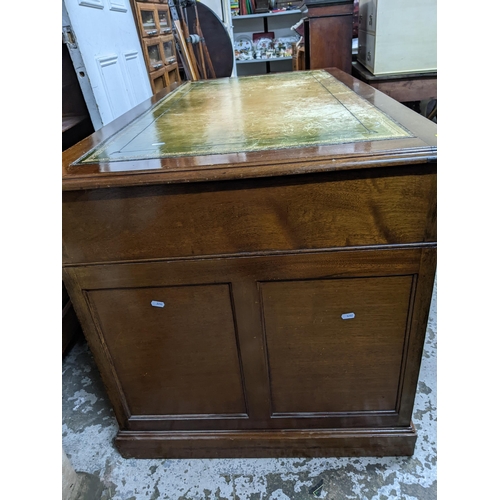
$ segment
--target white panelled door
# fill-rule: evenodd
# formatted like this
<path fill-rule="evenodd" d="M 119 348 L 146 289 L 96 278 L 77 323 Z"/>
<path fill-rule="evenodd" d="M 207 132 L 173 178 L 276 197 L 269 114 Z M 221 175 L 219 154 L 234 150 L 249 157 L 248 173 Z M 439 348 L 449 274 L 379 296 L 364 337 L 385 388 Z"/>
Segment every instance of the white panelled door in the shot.
<path fill-rule="evenodd" d="M 94 127 L 97 130 L 143 101 L 152 96 L 152 92 L 138 35 L 129 0 L 63 0 L 63 31 Z"/>

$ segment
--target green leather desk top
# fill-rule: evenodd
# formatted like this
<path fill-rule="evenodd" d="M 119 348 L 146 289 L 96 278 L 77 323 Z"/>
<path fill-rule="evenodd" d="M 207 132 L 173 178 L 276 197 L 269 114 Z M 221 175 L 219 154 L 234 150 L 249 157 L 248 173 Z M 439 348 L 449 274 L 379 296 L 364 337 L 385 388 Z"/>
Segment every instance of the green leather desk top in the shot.
<path fill-rule="evenodd" d="M 107 140 L 81 157 L 75 164 L 233 153 L 293 148 L 412 137 L 413 135 L 392 119 L 324 70 L 316 70 L 238 78 L 231 78 L 187 83 L 181 86 Z"/>

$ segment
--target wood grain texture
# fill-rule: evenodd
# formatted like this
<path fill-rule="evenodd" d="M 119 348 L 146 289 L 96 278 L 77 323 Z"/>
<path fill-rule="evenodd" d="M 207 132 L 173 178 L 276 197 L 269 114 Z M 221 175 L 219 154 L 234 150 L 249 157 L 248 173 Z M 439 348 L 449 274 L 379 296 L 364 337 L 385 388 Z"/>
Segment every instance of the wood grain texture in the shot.
<path fill-rule="evenodd" d="M 411 246 L 400 248 L 385 247 L 370 249 L 362 248 L 295 252 L 269 255 L 247 255 L 217 256 L 210 258 L 196 257 L 192 259 L 114 263 L 97 265 L 68 266 L 64 268 L 75 279 L 82 290 L 93 290 L 123 288 L 129 286 L 137 287 L 164 286 L 172 286 L 220 283 L 231 283 L 240 280 L 246 282 L 250 279 L 257 281 L 273 281 L 282 279 L 284 275 L 290 276 L 293 268 L 293 279 L 317 279 L 371 276 L 393 276 L 419 273 L 421 262 L 421 253 L 425 249 L 435 253 L 435 243 L 428 247 Z"/>
<path fill-rule="evenodd" d="M 419 243 L 435 240 L 435 232 L 427 232 L 427 214 L 435 188 L 436 178 L 434 166 L 430 164 L 409 170 L 407 175 L 400 175 L 398 170 L 367 170 L 363 172 L 266 180 L 227 182 L 215 187 L 212 183 L 183 186 L 156 186 L 120 189 L 78 191 L 63 193 L 64 264 L 68 264 L 209 255 L 369 245 Z"/>
<path fill-rule="evenodd" d="M 314 18 L 315 11 L 312 10 L 309 20 L 309 41 L 308 45 L 310 53 L 310 69 L 315 69 L 335 67 L 347 73 L 351 73 L 352 57 L 352 15 L 344 15 L 340 16 L 324 14 Z M 325 10 L 328 8 L 324 8 L 320 10 Z"/>
<path fill-rule="evenodd" d="M 306 60 L 308 65 L 308 69 L 331 68 L 337 68 L 346 73 L 351 74 L 353 26 L 353 15 L 354 7 L 352 1 L 336 2 L 318 2 L 306 0 L 306 4 L 308 8 L 308 24 L 305 39 Z"/>
<path fill-rule="evenodd" d="M 239 154 L 154 159 L 141 162 L 98 163 L 75 167 L 70 164 L 91 148 L 110 137 L 164 96 L 166 90 L 67 151 L 63 159 L 63 278 L 111 400 L 120 428 L 115 444 L 122 455 L 149 458 L 411 455 L 416 437 L 411 420 L 434 277 L 436 254 L 436 148 L 435 125 L 387 96 L 334 68 L 330 73 L 411 132 L 412 137 Z M 341 318 L 346 312 L 355 314 L 349 321 Z M 152 301 L 163 303 L 164 307 L 153 307 Z"/>
<path fill-rule="evenodd" d="M 398 387 L 412 281 L 411 275 L 396 277 L 266 282 L 260 284 L 262 298 L 272 394 L 273 414 L 349 412 L 354 411 L 396 411 Z"/>
<path fill-rule="evenodd" d="M 117 377 L 121 381 L 131 416 L 146 415 L 188 415 L 247 414 L 241 379 L 237 340 L 232 312 L 230 290 L 228 285 L 220 284 L 208 286 L 184 286 L 95 290 L 87 293 L 90 303 L 115 366 Z M 163 304 L 159 308 L 152 305 L 152 301 Z"/>
<path fill-rule="evenodd" d="M 78 272 L 70 268 L 63 268 L 62 275 L 64 283 L 70 296 L 76 314 L 103 381 L 103 383 L 113 408 L 118 424 L 121 429 L 127 429 L 130 413 L 123 393 L 123 389 L 116 375 L 116 371 L 111 357 L 93 316 L 90 310 L 81 285 L 78 279 Z"/>
<path fill-rule="evenodd" d="M 189 433 L 178 432 L 174 433 L 148 433 L 120 431 L 115 442 L 117 448 L 125 458 L 225 458 L 300 457 L 385 456 L 412 456 L 417 436 L 413 426 L 407 428 L 382 430 L 374 429 L 354 429 L 342 431 L 313 431 L 309 430 L 266 432 L 266 434 L 247 432 Z"/>
<path fill-rule="evenodd" d="M 418 101 L 437 98 L 437 79 L 429 79 L 424 78 L 408 81 L 402 81 L 396 82 L 392 81 L 372 83 L 372 86 L 377 89 L 400 102 Z"/>
<path fill-rule="evenodd" d="M 311 301 L 317 304 L 329 302 L 321 287 L 312 287 L 317 282 L 333 284 L 343 297 L 351 285 L 351 295 L 363 297 L 366 282 L 384 283 L 376 288 L 381 297 L 378 306 L 362 301 L 360 305 L 373 318 L 385 318 L 385 324 L 394 325 L 387 313 L 389 307 L 406 313 L 409 298 L 403 295 L 394 303 L 395 291 L 382 280 L 401 282 L 418 273 L 421 259 L 421 249 L 349 250 L 254 257 L 238 257 L 84 266 L 71 268 L 80 286 L 94 301 L 107 319 L 104 323 L 98 311 L 92 312 L 97 329 L 85 330 L 88 336 L 100 338 L 113 370 L 111 384 L 123 388 L 123 402 L 128 412 L 126 428 L 133 430 L 260 429 L 303 428 L 305 419 L 309 428 L 382 427 L 402 425 L 395 405 L 369 409 L 355 406 L 346 399 L 344 407 L 316 408 L 309 412 L 299 411 L 294 414 L 274 414 L 269 374 L 284 362 L 279 355 L 271 359 L 267 356 L 264 326 L 267 316 L 266 303 L 259 291 L 263 283 L 272 286 L 298 282 L 311 285 Z M 198 383 L 200 369 L 192 357 L 202 356 L 207 366 L 213 366 L 203 356 L 211 352 L 209 338 L 202 341 L 203 351 L 181 357 L 191 366 L 181 366 L 182 380 L 164 366 L 170 355 L 168 343 L 173 342 L 177 353 L 190 351 L 182 345 L 191 345 L 186 335 L 199 335 L 204 328 L 203 318 L 212 314 L 208 311 L 199 318 L 197 313 L 183 327 L 182 312 L 175 312 L 179 322 L 174 324 L 152 321 L 150 314 L 157 316 L 153 308 L 131 302 L 131 312 L 123 311 L 123 296 L 145 295 L 158 298 L 164 290 L 213 289 L 210 285 L 225 288 L 221 283 L 231 283 L 236 333 L 241 355 L 242 375 L 249 419 L 242 414 L 217 413 L 213 408 L 212 413 L 173 413 L 168 404 L 188 404 L 195 388 L 190 388 L 191 383 Z M 150 396 L 175 382 L 186 391 L 186 398 L 179 396 L 182 403 L 175 403 L 166 398 L 161 402 L 155 397 L 142 401 L 144 407 L 156 406 L 157 413 L 135 411 L 127 392 L 127 386 L 142 398 L 141 386 Z M 343 346 L 350 350 L 351 362 L 361 369 L 367 358 L 361 356 L 361 349 L 367 349 L 380 330 L 375 327 L 353 330 L 358 337 L 359 357 L 356 347 Z M 393 329 L 385 344 L 376 347 L 378 356 L 394 356 L 395 348 L 400 350 L 398 360 L 403 358 L 401 338 L 406 338 L 406 323 L 400 317 L 399 328 Z M 406 374 L 393 367 L 392 379 L 388 379 L 389 369 L 382 367 L 386 382 L 373 380 L 372 384 L 383 383 L 393 398 L 400 397 L 398 390 Z M 306 317 L 297 319 L 312 333 L 316 323 L 325 326 L 326 333 L 336 320 L 320 307 L 313 310 L 317 317 L 308 329 Z M 340 369 L 336 371 L 333 358 L 330 370 L 338 375 L 327 382 L 328 390 L 344 391 L 345 384 L 356 382 Z M 213 356 L 215 360 L 234 351 L 234 342 L 218 331 L 211 335 L 220 341 Z M 214 402 L 239 395 L 236 388 L 237 376 L 234 372 L 231 384 L 218 384 L 227 394 L 214 396 Z M 146 364 L 148 373 L 163 381 L 149 388 L 141 385 L 147 381 L 142 377 Z M 283 313 L 279 319 L 275 313 L 274 321 L 286 325 L 290 319 Z M 317 400 L 317 404 L 332 405 L 326 396 Z M 195 312 L 198 302 L 192 298 L 189 306 Z M 139 347 L 123 347 L 121 343 L 134 342 Z M 213 321 L 223 321 L 224 315 L 219 312 Z M 309 351 L 317 345 L 311 335 Z M 316 377 L 317 385 L 326 384 L 323 379 Z M 181 337 L 176 340 L 167 340 L 176 333 Z M 367 403 L 371 396 L 365 393 L 363 397 Z M 156 346 L 159 351 L 148 355 Z M 122 363 L 128 365 L 124 373 Z M 312 364 L 311 373 L 316 369 Z"/>
<path fill-rule="evenodd" d="M 429 308 L 432 297 L 436 268 L 437 254 L 435 249 L 422 249 L 420 271 L 418 278 L 415 300 L 413 307 L 413 313 L 411 317 L 411 333 L 409 337 L 408 350 L 403 368 L 405 376 L 401 381 L 401 401 L 399 410 L 400 422 L 403 422 L 410 417 L 413 410 L 414 400 L 412 396 L 416 392 L 426 332 L 429 313 Z"/>
<path fill-rule="evenodd" d="M 437 72 L 425 73 L 401 74 L 384 75 L 376 76 L 372 74 L 358 62 L 352 62 L 352 75 L 396 100 L 400 102 L 407 102 L 437 98 Z"/>

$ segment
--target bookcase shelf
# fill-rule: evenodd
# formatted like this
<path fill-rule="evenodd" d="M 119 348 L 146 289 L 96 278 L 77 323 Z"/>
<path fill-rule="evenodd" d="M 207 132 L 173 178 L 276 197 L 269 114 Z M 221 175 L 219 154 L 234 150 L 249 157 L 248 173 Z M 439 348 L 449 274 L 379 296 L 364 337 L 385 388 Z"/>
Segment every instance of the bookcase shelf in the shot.
<path fill-rule="evenodd" d="M 293 9 L 295 10 L 271 12 L 273 11 L 271 11 L 267 13 L 256 14 L 242 15 L 232 16 L 232 19 L 235 20 L 250 19 L 257 18 L 272 17 L 286 15 L 301 14 L 301 10 Z"/>
<path fill-rule="evenodd" d="M 293 10 L 245 15 L 232 16 L 233 28 L 233 38 L 236 43 L 240 38 L 252 39 L 254 33 L 261 33 L 274 32 L 274 38 L 281 38 L 285 37 L 296 36 L 296 33 L 290 28 L 300 20 L 303 14 L 301 10 L 295 9 Z M 237 72 L 237 76 L 247 76 L 278 71 L 292 71 L 292 57 L 275 57 L 277 58 L 265 59 L 236 60 Z M 283 62 L 280 64 L 274 64 L 271 69 L 270 63 Z"/>
<path fill-rule="evenodd" d="M 291 60 L 294 58 L 292 57 L 278 57 L 274 58 L 262 59 L 240 60 L 236 60 L 236 64 L 240 64 L 259 63 L 269 63 L 281 61 Z"/>

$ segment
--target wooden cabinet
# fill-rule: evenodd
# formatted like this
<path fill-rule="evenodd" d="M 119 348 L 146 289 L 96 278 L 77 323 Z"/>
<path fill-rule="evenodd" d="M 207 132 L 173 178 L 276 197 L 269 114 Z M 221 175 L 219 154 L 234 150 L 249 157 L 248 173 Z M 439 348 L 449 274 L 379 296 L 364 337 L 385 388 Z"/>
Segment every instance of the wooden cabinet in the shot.
<path fill-rule="evenodd" d="M 415 288 L 421 251 L 385 252 L 371 256 L 356 251 L 346 256 L 328 252 L 313 254 L 241 259 L 237 266 L 211 259 L 201 262 L 128 264 L 126 273 L 117 275 L 116 265 L 102 265 L 69 271 L 86 291 L 85 295 L 123 391 L 133 428 L 140 428 L 141 422 L 169 429 L 191 428 L 196 419 L 204 428 L 250 429 L 259 424 L 249 417 L 260 405 L 263 418 L 273 418 L 273 425 L 288 428 L 319 427 L 342 416 L 344 425 L 356 425 L 360 420 L 395 425 L 401 417 L 396 411 L 400 403 L 399 383 L 402 355 L 408 347 L 408 315 L 415 298 Z M 265 382 L 261 401 L 246 401 L 258 387 L 245 387 L 243 381 L 252 374 Z M 405 259 L 406 265 L 391 266 L 393 258 Z"/>
<path fill-rule="evenodd" d="M 177 59 L 176 55 L 174 38 L 171 34 L 170 36 L 162 36 L 160 39 L 160 47 L 163 60 L 166 66 L 170 66 L 177 63 Z"/>
<path fill-rule="evenodd" d="M 131 418 L 160 419 L 171 422 L 178 418 L 223 415 L 244 416 L 246 411 L 239 361 L 237 341 L 228 284 L 191 285 L 187 284 L 168 286 L 168 279 L 159 277 L 151 281 L 150 286 L 136 287 L 134 280 L 122 282 L 123 288 L 97 289 L 88 292 L 88 300 L 100 325 L 103 337 L 115 366 L 116 373 L 122 384 Z M 138 331 L 144 332 L 140 338 L 136 337 Z"/>
<path fill-rule="evenodd" d="M 161 35 L 172 34 L 172 21 L 169 7 L 166 5 L 161 5 L 156 8 L 158 23 L 159 34 Z"/>
<path fill-rule="evenodd" d="M 405 342 L 406 324 L 412 288 L 412 275 L 399 276 L 289 280 L 261 282 L 261 296 L 268 355 L 273 407 L 272 416 L 312 416 L 349 412 L 393 412 L 397 405 L 399 370 Z M 384 275 L 388 269 L 382 269 Z"/>
<path fill-rule="evenodd" d="M 150 81 L 154 94 L 165 88 L 173 91 L 181 82 L 178 65 L 175 42 L 173 35 L 172 21 L 169 7 L 166 3 L 154 2 L 143 2 L 135 1 L 136 22 L 142 42 L 144 56 L 149 73 Z"/>
<path fill-rule="evenodd" d="M 143 42 L 145 48 L 145 52 L 146 56 L 147 66 L 150 72 L 156 71 L 164 67 L 165 63 L 162 56 L 161 47 L 161 40 L 157 37 L 151 39 L 145 40 Z"/>
<path fill-rule="evenodd" d="M 138 15 L 138 22 L 140 30 L 141 37 L 150 37 L 159 35 L 159 24 L 157 16 L 156 6 L 151 3 L 136 3 L 136 7 Z"/>
<path fill-rule="evenodd" d="M 157 37 L 143 41 L 146 51 L 146 55 L 147 65 L 152 73 L 160 69 L 165 68 L 171 71 L 177 70 L 177 61 L 174 38 L 171 34 L 170 36 Z"/>
<path fill-rule="evenodd" d="M 351 73 L 352 55 L 353 23 L 353 0 L 304 0 L 308 10 L 308 20 L 306 24 L 305 37 L 306 67 L 312 69 L 335 67 L 347 73 Z"/>
<path fill-rule="evenodd" d="M 168 96 L 163 93 L 64 154 L 63 195 L 63 276 L 105 383 L 120 427 L 115 443 L 125 457 L 216 457 L 412 455 L 416 437 L 411 418 L 434 278 L 436 251 L 436 161 L 435 124 L 337 69 L 184 84 Z M 289 85 L 302 94 L 301 108 L 294 108 L 295 122 L 284 106 Z M 229 94 L 235 107 L 230 119 L 212 115 Z M 191 115 L 205 121 L 196 137 L 189 135 Z M 274 100 L 263 103 L 250 97 L 266 95 L 263 88 L 274 89 Z M 287 134 L 273 122 L 293 120 Z M 249 107 L 252 101 L 260 118 L 257 126 Z M 330 112 L 338 116 L 338 125 L 329 118 Z M 312 138 L 317 123 L 321 135 Z"/>
<path fill-rule="evenodd" d="M 357 60 L 374 75 L 401 73 L 429 72 L 437 70 L 437 9 L 436 0 L 420 0 L 406 3 L 393 0 L 359 0 L 359 46 Z"/>

